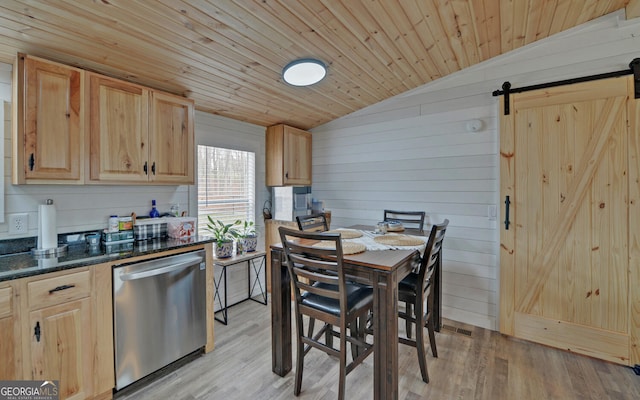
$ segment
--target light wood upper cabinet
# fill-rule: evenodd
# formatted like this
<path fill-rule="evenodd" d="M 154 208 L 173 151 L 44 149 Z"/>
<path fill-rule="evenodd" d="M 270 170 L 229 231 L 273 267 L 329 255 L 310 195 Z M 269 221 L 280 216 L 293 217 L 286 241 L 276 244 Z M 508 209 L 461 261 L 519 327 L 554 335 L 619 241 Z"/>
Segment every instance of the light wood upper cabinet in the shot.
<path fill-rule="evenodd" d="M 189 99 L 128 82 L 19 53 L 14 70 L 13 135 L 13 164 L 12 183 L 17 184 L 190 184 L 194 184 L 194 101 Z"/>
<path fill-rule="evenodd" d="M 307 186 L 312 184 L 312 142 L 311 133 L 306 131 L 285 125 L 281 124 L 266 128 L 266 186 Z"/>
<path fill-rule="evenodd" d="M 144 87 L 119 80 L 95 74 L 90 74 L 90 179 L 97 181 L 119 181 L 138 182 L 147 181 L 150 167 L 148 157 L 148 127 L 149 91 Z"/>
<path fill-rule="evenodd" d="M 14 70 L 15 76 L 13 114 L 13 171 L 12 180 L 14 184 L 35 183 L 52 183 L 75 184 L 83 183 L 84 131 L 85 112 L 84 101 L 84 71 L 79 69 L 18 53 L 16 66 Z"/>
<path fill-rule="evenodd" d="M 150 180 L 156 182 L 187 184 L 194 184 L 194 105 L 192 100 L 170 94 L 153 91 L 151 95 L 151 110 L 149 130 L 150 140 L 150 153 L 151 169 Z"/>
<path fill-rule="evenodd" d="M 90 146 L 90 179 L 96 182 L 110 182 L 135 183 L 146 182 L 176 184 L 192 184 L 194 180 L 193 156 L 194 152 L 193 100 L 157 91 L 153 91 L 141 86 L 95 74 L 90 76 L 90 115 L 91 123 Z"/>

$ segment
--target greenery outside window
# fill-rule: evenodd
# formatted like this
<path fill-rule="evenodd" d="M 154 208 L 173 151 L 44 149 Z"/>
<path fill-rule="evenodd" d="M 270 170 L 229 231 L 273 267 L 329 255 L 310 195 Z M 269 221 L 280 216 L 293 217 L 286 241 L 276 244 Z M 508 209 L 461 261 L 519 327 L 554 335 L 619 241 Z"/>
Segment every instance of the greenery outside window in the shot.
<path fill-rule="evenodd" d="M 198 189 L 198 235 L 212 235 L 206 228 L 208 221 L 206 216 L 211 215 L 212 219 L 221 221 L 225 223 L 232 223 L 237 220 L 254 221 L 255 217 L 255 153 L 243 151 L 199 145 L 197 149 Z"/>

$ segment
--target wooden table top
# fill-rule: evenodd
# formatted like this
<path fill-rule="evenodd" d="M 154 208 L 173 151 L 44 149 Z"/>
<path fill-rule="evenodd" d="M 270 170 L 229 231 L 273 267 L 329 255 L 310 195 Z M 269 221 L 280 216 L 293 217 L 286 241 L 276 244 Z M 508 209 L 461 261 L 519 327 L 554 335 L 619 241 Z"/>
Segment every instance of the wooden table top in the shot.
<path fill-rule="evenodd" d="M 344 255 L 343 260 L 349 263 L 387 271 L 390 271 L 406 262 L 414 256 L 417 250 L 366 250 L 365 252 L 356 254 Z M 425 232 L 414 229 L 406 229 L 405 231 L 399 232 L 393 232 L 403 234 L 419 236 L 425 236 Z M 372 232 L 375 228 L 372 226 L 364 225 L 353 225 L 344 229 L 368 230 Z M 282 250 L 282 244 L 278 242 L 270 247 L 275 250 Z"/>

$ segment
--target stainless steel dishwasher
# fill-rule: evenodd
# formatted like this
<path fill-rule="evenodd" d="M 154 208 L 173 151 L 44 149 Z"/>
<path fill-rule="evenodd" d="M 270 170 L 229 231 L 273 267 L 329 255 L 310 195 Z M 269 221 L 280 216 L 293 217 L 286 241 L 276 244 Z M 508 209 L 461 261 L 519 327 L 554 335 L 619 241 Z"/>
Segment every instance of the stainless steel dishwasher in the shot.
<path fill-rule="evenodd" d="M 203 250 L 136 263 L 118 265 L 113 268 L 115 361 L 116 389 L 119 390 L 147 375 L 203 347 L 206 343 L 206 303 L 205 252 Z"/>

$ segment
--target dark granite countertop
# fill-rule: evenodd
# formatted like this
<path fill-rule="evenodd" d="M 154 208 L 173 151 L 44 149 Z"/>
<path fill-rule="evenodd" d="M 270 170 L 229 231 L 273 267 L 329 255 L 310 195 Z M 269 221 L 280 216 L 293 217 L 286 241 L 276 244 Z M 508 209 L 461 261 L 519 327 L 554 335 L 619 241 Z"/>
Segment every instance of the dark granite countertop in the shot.
<path fill-rule="evenodd" d="M 29 251 L 10 254 L 0 255 L 0 282 L 20 278 L 67 269 L 75 268 L 119 260 L 125 260 L 133 257 L 151 254 L 184 247 L 188 247 L 215 241 L 212 237 L 204 236 L 199 236 L 194 238 L 180 239 L 166 238 L 107 245 L 101 243 L 97 245 L 89 245 L 84 243 L 68 245 L 67 251 L 59 257 L 47 258 L 37 258 Z"/>

